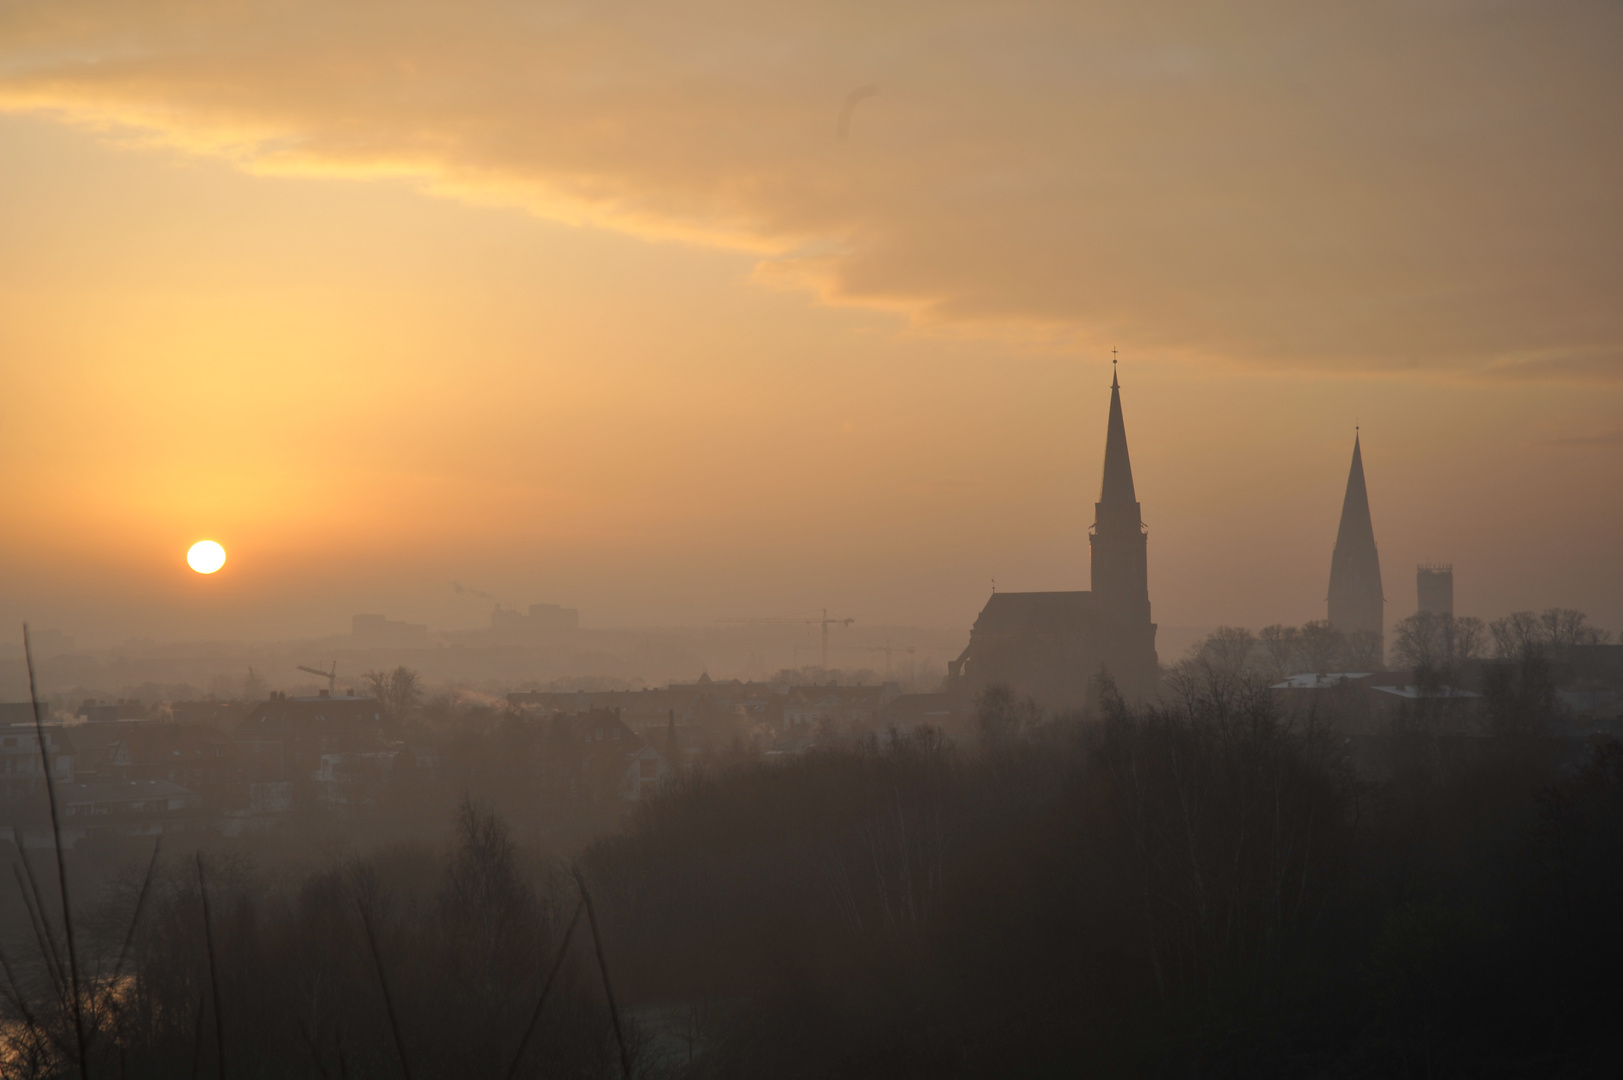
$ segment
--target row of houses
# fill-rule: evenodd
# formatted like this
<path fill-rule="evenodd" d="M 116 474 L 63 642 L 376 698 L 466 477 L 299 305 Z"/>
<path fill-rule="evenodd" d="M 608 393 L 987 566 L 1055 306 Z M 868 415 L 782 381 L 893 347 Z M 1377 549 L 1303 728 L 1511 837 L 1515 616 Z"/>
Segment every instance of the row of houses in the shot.
<path fill-rule="evenodd" d="M 194 818 L 198 807 L 197 793 L 167 778 L 126 776 L 118 779 L 109 772 L 79 771 L 79 746 L 69 730 L 56 724 L 43 727 L 44 749 L 41 753 L 41 734 L 31 725 L 0 726 L 0 831 L 8 831 L 28 846 L 43 847 L 53 843 L 49 809 L 43 798 L 47 785 L 47 769 L 56 794 L 60 824 L 65 841 L 72 847 L 89 835 L 158 835 Z"/>
<path fill-rule="evenodd" d="M 1277 702 L 1294 711 L 1309 712 L 1338 730 L 1350 733 L 1372 732 L 1384 729 L 1394 720 L 1415 715 L 1420 708 L 1444 727 L 1466 730 L 1476 726 L 1481 720 L 1483 697 L 1479 693 L 1451 686 L 1417 686 L 1410 672 L 1384 671 L 1374 672 L 1303 673 L 1290 676 L 1270 687 Z"/>
<path fill-rule="evenodd" d="M 64 841 L 72 845 L 97 836 L 143 836 L 201 827 L 236 832 L 263 825 L 292 807 L 296 788 L 323 800 L 342 802 L 352 796 L 342 762 L 350 754 L 398 752 L 386 742 L 379 703 L 367 698 L 291 698 L 276 694 L 246 713 L 241 703 L 182 703 L 156 713 L 132 704 L 87 702 L 79 708 L 75 723 L 44 724 L 45 755 L 33 724 L 16 722 L 0 727 L 0 829 L 14 830 L 32 847 L 52 843 L 43 764 L 49 760 Z"/>
<path fill-rule="evenodd" d="M 1456 685 L 1419 683 L 1411 671 L 1379 671 L 1375 672 L 1305 673 L 1290 676 L 1270 687 L 1277 700 L 1288 708 L 1312 712 L 1333 727 L 1354 734 L 1385 730 L 1393 720 L 1424 718 L 1432 729 L 1463 735 L 1486 735 L 1491 725 L 1485 694 Z M 1565 686 L 1552 685 L 1547 722 L 1551 732 L 1574 736 L 1623 735 L 1623 698 L 1611 685 L 1569 683 Z M 1479 686 L 1483 683 L 1480 671 L 1465 671 L 1466 677 Z"/>
<path fill-rule="evenodd" d="M 632 732 L 647 738 L 674 728 L 686 746 L 694 735 L 744 734 L 758 750 L 779 752 L 799 750 L 832 733 L 914 729 L 922 723 L 945 728 L 968 717 L 973 704 L 950 694 L 903 694 L 898 684 L 843 686 L 838 684 L 787 686 L 783 684 L 737 680 L 717 681 L 704 674 L 694 683 L 674 683 L 665 688 L 618 691 L 539 691 L 508 694 L 507 703 L 512 710 L 537 715 L 576 716 L 595 711 L 613 711 Z"/>
<path fill-rule="evenodd" d="M 406 771 L 432 776 L 440 763 L 434 749 L 401 741 L 378 701 L 353 695 L 297 697 L 275 692 L 254 707 L 229 709 L 236 722 L 226 726 L 169 719 L 95 719 L 43 725 L 45 752 L 41 754 L 40 733 L 31 721 L 0 727 L 0 832 L 14 830 L 32 847 L 52 844 L 44 772 L 49 762 L 64 839 L 71 845 L 95 836 L 139 836 L 206 827 L 232 834 L 271 827 L 302 806 L 342 813 L 366 813 Z M 638 801 L 672 778 L 676 768 L 661 749 L 626 725 L 616 709 L 550 714 L 532 765 L 535 778 L 573 799 Z"/>

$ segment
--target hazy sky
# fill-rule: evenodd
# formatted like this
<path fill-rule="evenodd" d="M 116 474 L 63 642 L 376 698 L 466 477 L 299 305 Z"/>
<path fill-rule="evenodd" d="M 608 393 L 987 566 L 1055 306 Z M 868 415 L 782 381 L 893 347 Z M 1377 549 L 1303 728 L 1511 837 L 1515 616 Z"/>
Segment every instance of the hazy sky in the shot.
<path fill-rule="evenodd" d="M 1413 612 L 1416 561 L 1453 560 L 1461 613 L 1576 605 L 1613 629 L 1623 627 L 1623 3 L 1330 4 L 546 2 L 0 2 L 0 489 L 0 616 L 98 637 L 324 634 L 366 609 L 440 626 L 482 623 L 489 605 L 453 595 L 453 578 L 511 603 L 566 602 L 591 624 L 686 623 L 825 607 L 871 622 L 967 626 L 990 589 L 1087 588 L 1086 530 L 1098 492 L 1112 348 L 1119 346 L 1129 440 L 1150 537 L 1151 599 L 1163 625 L 1295 623 L 1321 615 L 1354 425 L 1360 424 L 1391 620 Z M 214 579 L 185 569 L 185 547 L 208 535 L 231 555 Z"/>

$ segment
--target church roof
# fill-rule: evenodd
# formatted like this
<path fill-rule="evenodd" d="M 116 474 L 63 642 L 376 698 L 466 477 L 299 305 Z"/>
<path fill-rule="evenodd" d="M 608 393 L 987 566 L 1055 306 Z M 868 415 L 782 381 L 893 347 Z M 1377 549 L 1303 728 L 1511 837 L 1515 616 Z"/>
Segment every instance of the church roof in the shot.
<path fill-rule="evenodd" d="M 1137 503 L 1129 456 L 1119 390 L 1119 383 L 1113 373 L 1101 496 L 1099 502 L 1109 504 L 1130 504 Z"/>
<path fill-rule="evenodd" d="M 976 621 L 974 631 L 978 633 L 999 632 L 1008 629 L 1024 629 L 1033 625 L 1066 623 L 1093 611 L 1093 593 L 1086 591 L 1054 591 L 1050 592 L 1002 592 L 992 594 Z"/>

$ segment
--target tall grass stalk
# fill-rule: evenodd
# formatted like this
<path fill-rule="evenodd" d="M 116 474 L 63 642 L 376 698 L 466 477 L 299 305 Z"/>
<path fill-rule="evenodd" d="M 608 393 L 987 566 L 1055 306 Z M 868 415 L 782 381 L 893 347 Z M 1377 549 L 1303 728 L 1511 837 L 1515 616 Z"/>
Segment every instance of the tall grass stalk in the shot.
<path fill-rule="evenodd" d="M 71 1005 L 80 1080 L 90 1080 L 83 1017 L 83 1006 L 75 945 L 74 930 L 54 781 L 37 693 L 35 674 L 27 624 L 23 623 L 23 634 L 31 703 L 44 773 L 51 820 L 70 977 Z"/>
<path fill-rule="evenodd" d="M 205 934 L 205 942 L 209 964 L 209 977 L 213 1008 L 217 1048 L 217 1073 L 220 1080 L 226 1080 L 226 1058 L 216 959 L 202 855 L 198 851 L 196 861 Z"/>
<path fill-rule="evenodd" d="M 583 877 L 578 867 L 571 866 L 572 872 L 579 887 L 592 935 L 596 954 L 620 1055 L 624 1077 L 630 1080 L 631 1075 L 630 1058 L 624 1037 L 618 1009 L 611 982 L 593 905 Z"/>
<path fill-rule="evenodd" d="M 543 1007 L 564 960 L 572 937 L 585 904 L 584 897 L 577 905 L 564 935 L 551 969 L 544 983 L 539 997 L 506 1075 L 508 1080 L 514 1080 L 534 1032 L 539 1023 Z"/>
<path fill-rule="evenodd" d="M 20 865 L 14 863 L 13 871 L 44 965 L 59 1002 L 65 1009 L 68 991 L 60 965 L 60 961 L 49 926 L 45 920 L 36 883 L 25 856 Z M 21 840 L 18 836 L 19 853 Z"/>
<path fill-rule="evenodd" d="M 370 917 L 364 904 L 357 900 L 357 905 L 363 922 L 381 991 L 383 996 L 390 1027 L 405 1080 L 413 1080 L 392 997 L 389 990 Z"/>

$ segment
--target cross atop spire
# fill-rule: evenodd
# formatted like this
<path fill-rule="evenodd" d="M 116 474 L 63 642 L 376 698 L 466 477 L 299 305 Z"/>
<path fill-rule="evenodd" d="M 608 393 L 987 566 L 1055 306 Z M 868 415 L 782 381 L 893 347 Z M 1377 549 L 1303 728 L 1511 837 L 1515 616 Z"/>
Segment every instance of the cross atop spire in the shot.
<path fill-rule="evenodd" d="M 1119 388 L 1119 384 L 1117 378 L 1117 350 L 1114 346 L 1112 349 L 1112 389 L 1115 390 Z"/>

